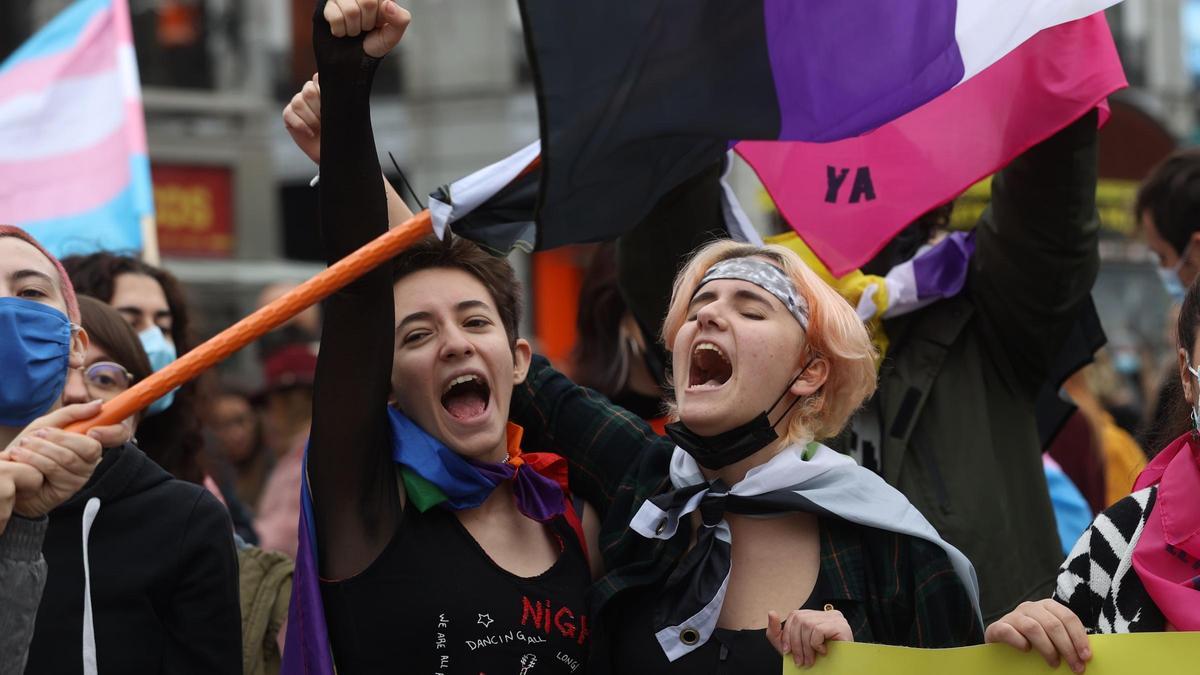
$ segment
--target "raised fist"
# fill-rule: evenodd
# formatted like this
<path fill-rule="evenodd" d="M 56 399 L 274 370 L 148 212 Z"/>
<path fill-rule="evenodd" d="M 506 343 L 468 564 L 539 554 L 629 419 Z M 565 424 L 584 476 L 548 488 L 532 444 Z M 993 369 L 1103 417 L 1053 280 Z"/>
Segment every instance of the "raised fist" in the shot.
<path fill-rule="evenodd" d="M 319 75 L 314 75 L 291 100 L 284 109 L 282 114 L 285 126 L 295 144 L 316 164 L 320 165 L 321 103 L 320 96 Z"/>
<path fill-rule="evenodd" d="M 411 20 L 410 13 L 391 0 L 327 0 L 322 11 L 322 16 L 327 23 L 333 36 L 338 38 L 363 36 L 362 47 L 367 56 L 377 59 L 382 58 L 399 42 Z"/>

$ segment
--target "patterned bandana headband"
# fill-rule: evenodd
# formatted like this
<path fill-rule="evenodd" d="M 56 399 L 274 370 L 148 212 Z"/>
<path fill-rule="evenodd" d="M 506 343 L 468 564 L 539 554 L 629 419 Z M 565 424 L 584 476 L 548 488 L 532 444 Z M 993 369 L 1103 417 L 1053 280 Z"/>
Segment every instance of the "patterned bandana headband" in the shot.
<path fill-rule="evenodd" d="M 809 309 L 803 297 L 798 294 L 791 280 L 783 270 L 775 265 L 759 259 L 750 257 L 742 257 L 722 261 L 712 266 L 701 280 L 697 290 L 709 282 L 720 279 L 728 279 L 741 280 L 756 285 L 775 296 L 795 318 L 806 332 L 809 326 Z"/>

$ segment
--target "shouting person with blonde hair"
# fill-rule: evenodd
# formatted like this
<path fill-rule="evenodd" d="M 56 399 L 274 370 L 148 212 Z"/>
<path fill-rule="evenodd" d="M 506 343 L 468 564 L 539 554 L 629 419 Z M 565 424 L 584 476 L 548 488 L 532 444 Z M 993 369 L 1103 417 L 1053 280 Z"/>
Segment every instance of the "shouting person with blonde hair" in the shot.
<path fill-rule="evenodd" d="M 710 672 L 720 664 L 732 672 L 778 672 L 780 652 L 808 666 L 829 640 L 852 640 L 921 647 L 950 647 L 982 640 L 975 571 L 963 555 L 943 540 L 907 499 L 874 474 L 818 442 L 836 435 L 875 387 L 874 349 L 854 310 L 787 249 L 721 241 L 700 250 L 677 278 L 662 337 L 672 353 L 675 421 L 667 426 L 669 439 L 655 435 L 642 420 L 555 372 L 544 359 L 535 359 L 526 383 L 513 392 L 513 416 L 525 429 L 527 443 L 568 457 L 576 490 L 605 513 L 600 545 L 608 573 L 594 591 L 592 670 L 599 672 Z"/>

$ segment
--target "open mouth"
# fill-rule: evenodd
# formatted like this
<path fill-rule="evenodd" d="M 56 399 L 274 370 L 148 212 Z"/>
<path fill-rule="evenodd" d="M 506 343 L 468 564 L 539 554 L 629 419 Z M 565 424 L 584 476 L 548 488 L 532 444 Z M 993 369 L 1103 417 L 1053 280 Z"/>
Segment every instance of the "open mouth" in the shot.
<path fill-rule="evenodd" d="M 490 388 L 485 379 L 475 374 L 465 374 L 454 378 L 445 386 L 441 399 L 441 403 L 450 416 L 461 421 L 469 420 L 480 416 L 487 410 L 490 399 Z"/>
<path fill-rule="evenodd" d="M 730 378 L 732 374 L 732 367 L 728 358 L 720 348 L 711 342 L 700 342 L 694 349 L 690 363 L 688 389 L 715 389 L 724 385 Z"/>

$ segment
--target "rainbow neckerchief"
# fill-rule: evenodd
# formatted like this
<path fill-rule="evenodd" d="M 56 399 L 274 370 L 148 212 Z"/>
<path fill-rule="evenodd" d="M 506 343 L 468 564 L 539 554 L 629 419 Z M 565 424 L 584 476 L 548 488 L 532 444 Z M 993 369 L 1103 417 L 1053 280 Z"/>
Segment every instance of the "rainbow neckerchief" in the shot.
<path fill-rule="evenodd" d="M 567 498 L 567 464 L 560 456 L 548 453 L 522 453 L 520 447 L 522 428 L 509 422 L 507 434 L 508 458 L 505 462 L 490 464 L 464 459 L 422 430 L 404 415 L 389 406 L 394 461 L 400 466 L 408 502 L 422 512 L 436 506 L 456 510 L 478 507 L 502 481 L 512 480 L 518 509 L 527 517 L 544 522 L 563 514 L 586 550 L 578 515 Z M 307 451 L 306 447 L 298 536 L 299 540 L 288 619 L 286 642 L 281 672 L 287 675 L 333 675 L 335 671 L 321 596 L 312 501 L 307 474 Z"/>

